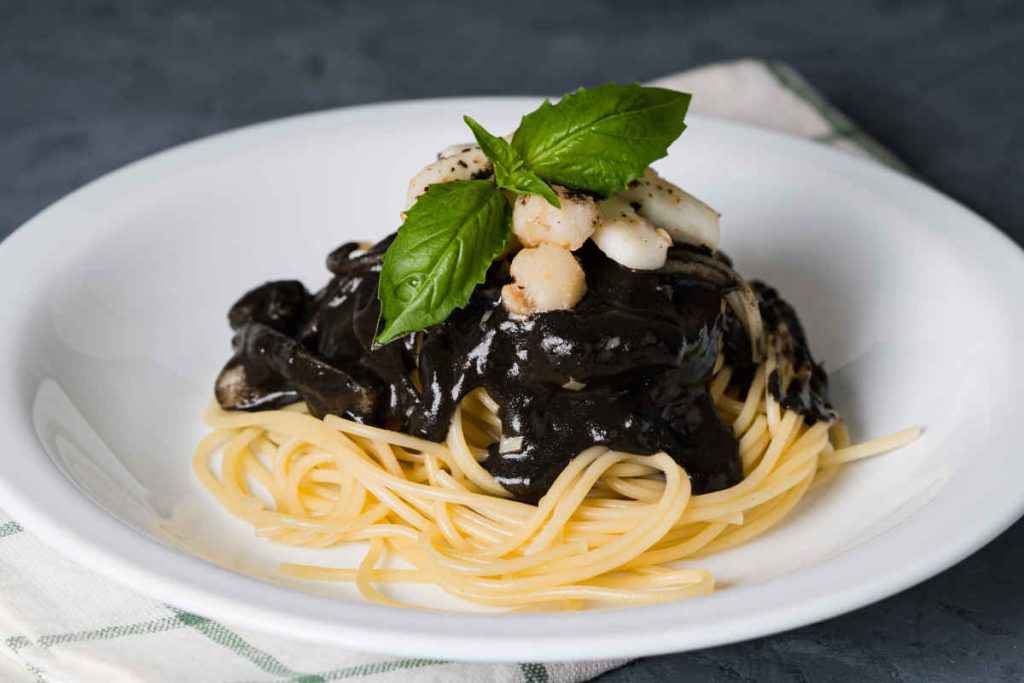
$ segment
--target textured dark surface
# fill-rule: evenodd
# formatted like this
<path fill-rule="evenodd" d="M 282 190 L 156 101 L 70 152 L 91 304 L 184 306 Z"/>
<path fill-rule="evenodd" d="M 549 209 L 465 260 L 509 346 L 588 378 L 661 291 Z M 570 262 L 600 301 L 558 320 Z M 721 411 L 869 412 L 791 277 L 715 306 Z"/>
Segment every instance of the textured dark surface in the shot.
<path fill-rule="evenodd" d="M 849 3 L 628 2 L 511 2 L 489 7 L 471 1 L 338 4 L 323 2 L 59 2 L 0 0 L 0 237 L 73 188 L 127 162 L 179 142 L 240 125 L 304 111 L 372 101 L 455 94 L 552 93 L 609 80 L 643 80 L 714 60 L 751 56 L 789 61 L 843 110 L 935 185 L 979 211 L 1019 241 L 1024 241 L 1024 212 L 1019 202 L 1024 166 L 1024 7 L 1016 3 L 897 2 Z M 856 613 L 779 636 L 707 651 L 642 660 L 603 677 L 601 681 L 866 680 L 928 681 L 1019 680 L 1024 676 L 1024 581 L 1022 577 L 1024 525 L 1017 525 L 977 555 L 921 586 Z"/>

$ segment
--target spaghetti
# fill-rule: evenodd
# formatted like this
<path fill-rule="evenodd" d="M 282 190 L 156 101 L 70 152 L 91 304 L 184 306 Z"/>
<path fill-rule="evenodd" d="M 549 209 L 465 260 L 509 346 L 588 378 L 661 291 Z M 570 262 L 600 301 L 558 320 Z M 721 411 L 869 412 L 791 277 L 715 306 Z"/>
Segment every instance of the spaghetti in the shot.
<path fill-rule="evenodd" d="M 640 605 L 708 594 L 714 590 L 714 579 L 706 570 L 677 566 L 676 562 L 709 555 L 749 541 L 784 519 L 814 483 L 830 478 L 841 464 L 904 446 L 920 436 L 917 427 L 853 446 L 841 421 L 807 423 L 801 414 L 783 407 L 768 388 L 772 357 L 758 368 L 745 393 L 730 384 L 732 370 L 720 361 L 708 388 L 718 413 L 738 438 L 744 477 L 736 486 L 694 496 L 686 473 L 668 454 L 635 455 L 597 446 L 582 451 L 568 464 L 536 506 L 514 500 L 480 463 L 488 454 L 487 446 L 502 438 L 497 404 L 481 389 L 468 394 L 454 414 L 446 441 L 439 443 L 329 415 L 322 420 L 310 415 L 303 404 L 261 412 L 228 412 L 213 404 L 204 417 L 213 430 L 197 447 L 192 465 L 200 481 L 230 513 L 252 525 L 258 536 L 287 545 L 321 548 L 352 542 L 368 542 L 368 550 L 357 568 L 286 564 L 279 569 L 286 576 L 311 580 L 353 582 L 367 599 L 389 605 L 402 605 L 382 591 L 380 585 L 395 582 L 431 583 L 469 602 L 508 608 L 577 609 L 595 604 Z M 397 569 L 378 567 L 386 551 L 402 559 L 411 568 Z"/>

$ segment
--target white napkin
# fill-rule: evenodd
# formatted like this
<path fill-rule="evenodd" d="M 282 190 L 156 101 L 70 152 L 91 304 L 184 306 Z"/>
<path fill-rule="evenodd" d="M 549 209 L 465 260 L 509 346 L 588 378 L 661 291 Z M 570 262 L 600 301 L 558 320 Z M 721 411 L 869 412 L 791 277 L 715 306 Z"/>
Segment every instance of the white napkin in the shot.
<path fill-rule="evenodd" d="M 0 511 L 0 652 L 0 679 L 13 682 L 146 681 L 241 682 L 301 681 L 305 683 L 340 680 L 386 682 L 467 681 L 575 683 L 624 664 L 626 659 L 574 663 L 471 664 L 363 654 L 234 627 L 151 600 L 79 566 L 57 554 Z M 695 93 L 691 110 L 810 138 L 906 170 L 902 164 L 827 103 L 799 75 L 785 65 L 745 60 L 715 64 L 658 79 L 654 84 Z"/>

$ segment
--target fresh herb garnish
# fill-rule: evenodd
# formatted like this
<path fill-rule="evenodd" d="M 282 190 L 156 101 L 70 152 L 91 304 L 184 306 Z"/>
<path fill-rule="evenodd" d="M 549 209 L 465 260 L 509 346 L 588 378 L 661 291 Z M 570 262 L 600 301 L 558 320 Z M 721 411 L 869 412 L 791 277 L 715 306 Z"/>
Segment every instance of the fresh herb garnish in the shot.
<path fill-rule="evenodd" d="M 505 139 L 492 135 L 471 117 L 464 115 L 464 120 L 470 128 L 482 150 L 494 166 L 494 178 L 498 187 L 522 194 L 531 193 L 540 195 L 556 208 L 561 208 L 560 200 L 548 184 L 526 166 L 525 160 L 515 151 Z"/>
<path fill-rule="evenodd" d="M 668 146 L 682 133 L 691 95 L 665 89 L 628 85 L 608 84 L 588 90 L 582 88 L 553 104 L 546 100 L 537 110 L 523 117 L 510 143 L 492 134 L 467 115 L 464 119 L 494 167 L 494 179 L 450 182 L 430 186 L 409 210 L 397 236 L 385 254 L 378 293 L 383 327 L 374 340 L 378 345 L 444 321 L 453 310 L 466 304 L 476 286 L 483 282 L 490 264 L 504 251 L 511 234 L 511 208 L 500 189 L 540 195 L 557 208 L 561 204 L 550 183 L 607 196 L 625 189 L 631 181 L 641 177 L 649 164 L 667 155 Z"/>
<path fill-rule="evenodd" d="M 523 117 L 510 145 L 532 171 L 547 181 L 607 196 L 625 189 L 629 182 L 641 177 L 650 163 L 666 156 L 668 147 L 685 129 L 684 119 L 691 95 L 670 90 L 632 85 L 607 84 L 588 90 L 581 88 L 553 105 L 546 101 L 536 110 Z"/>
<path fill-rule="evenodd" d="M 384 344 L 404 335 L 444 321 L 453 310 L 467 303 L 475 287 L 482 282 L 491 263 L 506 247 L 510 234 L 509 226 L 511 207 L 499 189 L 490 180 L 470 180 L 431 185 L 410 210 L 395 240 L 385 253 L 378 291 L 384 327 L 376 337 L 375 343 Z"/>

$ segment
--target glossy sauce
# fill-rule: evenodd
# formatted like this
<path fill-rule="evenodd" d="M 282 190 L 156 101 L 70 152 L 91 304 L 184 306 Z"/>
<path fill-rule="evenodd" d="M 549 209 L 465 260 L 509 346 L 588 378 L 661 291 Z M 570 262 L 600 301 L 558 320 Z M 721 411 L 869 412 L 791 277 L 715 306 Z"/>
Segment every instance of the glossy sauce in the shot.
<path fill-rule="evenodd" d="M 341 246 L 326 259 L 333 279 L 314 296 L 296 281 L 270 282 L 246 294 L 229 311 L 235 353 L 217 379 L 216 398 L 225 409 L 263 410 L 305 400 L 314 416 L 333 414 L 442 442 L 459 402 L 472 390 L 482 386 L 499 405 L 504 435 L 481 464 L 520 500 L 537 501 L 573 456 L 596 443 L 633 453 L 667 452 L 688 471 L 696 493 L 716 490 L 736 484 L 742 476 L 737 443 L 731 428 L 718 418 L 706 388 L 720 350 L 737 369 L 737 383 L 749 382 L 753 369 L 749 341 L 744 342 L 742 327 L 723 302 L 723 295 L 736 285 L 707 264 L 729 264 L 726 258 L 678 247 L 671 248 L 668 266 L 658 271 L 633 271 L 617 265 L 590 243 L 576 253 L 587 277 L 588 293 L 573 310 L 537 314 L 525 320 L 511 318 L 500 302 L 500 290 L 509 280 L 507 259 L 495 263 L 468 303 L 443 323 L 378 348 L 371 346 L 379 315 L 377 288 L 382 256 L 391 238 L 362 253 L 352 243 Z M 825 375 L 811 357 L 794 311 L 765 285 L 755 287 L 764 319 L 787 363 L 773 381 L 780 400 L 814 420 L 830 416 Z"/>

